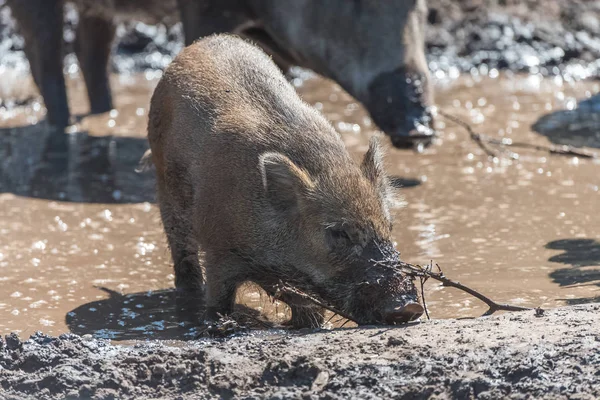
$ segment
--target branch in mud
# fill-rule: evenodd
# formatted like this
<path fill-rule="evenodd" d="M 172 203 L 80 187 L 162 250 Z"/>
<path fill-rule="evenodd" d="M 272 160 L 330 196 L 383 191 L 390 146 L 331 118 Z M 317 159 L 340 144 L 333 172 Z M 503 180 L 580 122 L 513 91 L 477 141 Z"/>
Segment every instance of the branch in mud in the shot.
<path fill-rule="evenodd" d="M 400 273 L 420 279 L 421 285 L 421 293 L 427 318 L 430 319 L 425 299 L 424 283 L 430 278 L 441 282 L 445 287 L 454 287 L 467 293 L 485 303 L 490 308 L 481 316 L 488 316 L 493 314 L 498 311 L 524 311 L 531 310 L 531 308 L 498 303 L 479 292 L 465 285 L 446 277 L 437 263 L 436 265 L 438 272 L 433 272 L 433 263 L 425 267 L 419 265 L 415 265 L 396 260 L 389 261 L 373 261 L 377 265 L 395 269 Z M 316 295 L 310 294 L 290 284 L 281 281 L 276 285 L 274 298 L 278 298 L 282 293 L 293 294 L 311 302 L 340 316 L 348 320 L 354 320 L 350 315 L 338 309 Z"/>
<path fill-rule="evenodd" d="M 350 315 L 338 309 L 325 301 L 320 299 L 313 295 L 311 295 L 295 287 L 281 281 L 275 288 L 275 293 L 273 297 L 276 299 L 278 299 L 282 293 L 293 294 L 303 299 L 310 301 L 316 305 L 328 310 L 339 316 L 348 320 L 352 321 L 353 319 Z"/>
<path fill-rule="evenodd" d="M 412 276 L 420 278 L 423 286 L 426 280 L 430 278 L 442 282 L 443 285 L 447 287 L 453 287 L 463 291 L 480 300 L 490 307 L 482 316 L 485 316 L 491 315 L 498 311 L 521 311 L 532 310 L 530 308 L 505 304 L 499 304 L 488 297 L 473 289 L 456 281 L 454 281 L 446 277 L 437 263 L 438 272 L 434 272 L 431 263 L 429 266 L 425 267 L 402 262 L 395 262 L 392 266 L 387 263 L 381 263 L 384 265 L 393 268 L 399 269 L 400 271 Z M 426 311 L 428 306 L 424 305 Z"/>
<path fill-rule="evenodd" d="M 438 113 L 445 118 L 463 127 L 468 132 L 471 139 L 490 157 L 498 157 L 499 153 L 489 145 L 498 146 L 504 148 L 508 147 L 544 151 L 552 155 L 568 156 L 572 156 L 591 159 L 592 158 L 597 158 L 596 154 L 584 150 L 576 147 L 567 145 L 555 146 L 546 146 L 520 142 L 516 142 L 508 138 L 498 139 L 474 132 L 471 125 L 457 117 L 440 110 Z M 514 159 L 518 159 L 519 155 L 511 150 L 510 157 Z"/>

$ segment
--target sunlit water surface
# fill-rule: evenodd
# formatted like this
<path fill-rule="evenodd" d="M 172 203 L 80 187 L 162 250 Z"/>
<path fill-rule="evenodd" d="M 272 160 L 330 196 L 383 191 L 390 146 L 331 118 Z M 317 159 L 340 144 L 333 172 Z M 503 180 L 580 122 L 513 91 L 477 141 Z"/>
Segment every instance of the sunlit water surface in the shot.
<path fill-rule="evenodd" d="M 0 75 L 0 98 L 26 99 L 32 96 L 39 101 L 8 110 L 0 107 L 0 333 L 19 332 L 25 336 L 39 330 L 55 335 L 70 331 L 115 339 L 184 338 L 193 337 L 192 323 L 179 320 L 175 312 L 172 267 L 154 198 L 154 179 L 151 173 L 137 174 L 134 170 L 147 145 L 145 137 L 149 98 L 157 80 L 156 74 L 112 77 L 117 110 L 98 116 L 86 116 L 85 88 L 76 71 L 67 78 L 72 112 L 80 117 L 67 135 L 50 136 L 41 123 L 45 110 L 28 77 L 6 69 Z M 396 211 L 395 238 L 406 262 L 439 264 L 447 275 L 474 288 L 499 301 L 528 306 L 550 307 L 600 300 L 600 165 L 599 161 L 520 151 L 518 162 L 502 156 L 496 163 L 488 159 L 462 128 L 440 117 L 436 123 L 442 138 L 422 154 L 389 148 L 386 161 L 389 174 L 402 184 L 405 207 Z M 564 82 L 559 78 L 489 74 L 437 81 L 437 102 L 442 109 L 471 123 L 476 131 L 526 142 L 574 144 L 600 148 L 600 107 L 592 106 L 585 112 L 572 111 L 580 101 L 600 92 L 598 81 Z M 363 108 L 334 84 L 314 77 L 293 80 L 304 99 L 322 111 L 340 132 L 349 150 L 358 158 L 366 151 L 369 137 L 377 132 Z M 428 281 L 425 296 L 432 318 L 474 317 L 487 310 L 483 304 L 463 293 Z M 239 301 L 280 321 L 286 318 L 286 308 L 247 286 L 238 293 Z"/>

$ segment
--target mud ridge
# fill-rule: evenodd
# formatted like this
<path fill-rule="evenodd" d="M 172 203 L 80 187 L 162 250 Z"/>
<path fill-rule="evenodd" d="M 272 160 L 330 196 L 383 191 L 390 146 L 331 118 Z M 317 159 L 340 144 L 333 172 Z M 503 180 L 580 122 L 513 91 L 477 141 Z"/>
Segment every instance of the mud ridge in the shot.
<path fill-rule="evenodd" d="M 13 333 L 0 342 L 0 397 L 5 399 L 110 398 L 256 398 L 383 398 L 512 398 L 597 398 L 600 394 L 600 335 L 596 328 L 600 323 L 600 305 L 562 307 L 548 311 L 541 317 L 530 311 L 470 320 L 440 320 L 396 328 L 376 327 L 328 331 L 289 333 L 278 331 L 256 332 L 223 340 L 202 339 L 194 342 L 140 342 L 133 346 L 114 345 L 107 341 L 65 334 L 55 338 L 38 333 L 23 342 Z"/>
<path fill-rule="evenodd" d="M 427 0 L 430 9 L 427 36 L 427 50 L 431 71 L 479 72 L 485 75 L 492 68 L 514 71 L 521 71 L 546 75 L 562 75 L 572 79 L 596 78 L 600 69 L 600 3 L 595 1 L 575 0 L 564 2 L 557 0 Z"/>

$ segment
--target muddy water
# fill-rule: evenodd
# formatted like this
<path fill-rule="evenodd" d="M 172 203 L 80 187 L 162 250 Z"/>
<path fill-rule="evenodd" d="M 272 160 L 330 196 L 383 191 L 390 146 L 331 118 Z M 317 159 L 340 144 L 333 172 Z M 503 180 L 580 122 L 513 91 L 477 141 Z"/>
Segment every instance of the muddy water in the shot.
<path fill-rule="evenodd" d="M 190 321 L 181 321 L 175 313 L 171 265 L 154 200 L 153 173 L 135 174 L 136 163 L 146 149 L 145 130 L 149 97 L 156 81 L 156 75 L 114 76 L 112 82 L 118 111 L 91 117 L 85 115 L 87 104 L 84 86 L 75 70 L 68 80 L 71 109 L 79 118 L 68 134 L 54 135 L 39 123 L 45 111 L 38 101 L 0 113 L 0 333 L 16 331 L 26 336 L 39 329 L 54 335 L 68 331 L 118 339 L 169 338 L 191 337 Z M 405 208 L 396 211 L 395 238 L 405 260 L 418 263 L 438 262 L 448 275 L 498 300 L 522 305 L 547 307 L 600 300 L 600 163 L 588 160 L 521 152 L 519 161 L 489 161 L 459 126 L 439 118 L 438 127 L 443 137 L 423 154 L 389 149 L 387 165 L 404 198 Z M 577 99 L 584 99 L 600 91 L 598 82 L 563 82 L 557 78 L 542 79 L 535 76 L 489 76 L 465 76 L 437 83 L 437 100 L 444 110 L 470 122 L 479 132 L 536 143 L 558 142 L 577 142 L 600 148 L 598 115 L 561 111 L 574 108 Z M 319 78 L 297 79 L 293 81 L 305 99 L 323 111 L 341 133 L 348 148 L 359 158 L 375 129 L 362 108 L 336 86 Z M 468 295 L 428 282 L 425 295 L 431 315 L 436 318 L 477 316 L 486 308 Z M 3 70 L 0 76 L 0 97 L 17 99 L 38 98 L 29 79 L 15 79 L 14 72 Z M 240 302 L 269 314 L 274 320 L 285 318 L 285 307 L 273 303 L 249 286 L 237 293 Z M 535 122 L 538 134 L 529 128 Z"/>

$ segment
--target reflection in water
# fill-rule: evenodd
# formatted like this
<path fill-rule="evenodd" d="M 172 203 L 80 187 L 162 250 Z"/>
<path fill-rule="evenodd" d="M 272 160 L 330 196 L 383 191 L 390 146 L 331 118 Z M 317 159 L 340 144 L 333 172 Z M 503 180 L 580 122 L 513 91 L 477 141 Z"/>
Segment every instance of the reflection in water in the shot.
<path fill-rule="evenodd" d="M 196 338 L 207 326 L 204 321 L 205 306 L 201 293 L 197 296 L 178 292 L 174 289 L 168 289 L 127 294 L 123 294 L 104 287 L 96 287 L 107 294 L 108 298 L 83 304 L 68 312 L 65 317 L 65 322 L 71 332 L 81 335 L 90 334 L 94 337 L 123 341 L 154 339 L 191 340 Z M 251 328 L 282 327 L 266 319 L 260 312 L 262 307 L 251 300 L 256 296 L 249 296 L 243 292 L 249 290 L 256 294 L 256 288 L 245 285 L 238 295 L 238 300 L 253 305 L 235 304 L 233 318 L 242 326 Z M 277 316 L 276 310 L 270 310 L 266 313 L 272 316 Z"/>
<path fill-rule="evenodd" d="M 104 136 L 91 136 L 86 132 L 66 133 L 42 129 L 37 125 L 0 130 L 0 158 L 1 162 L 0 191 L 44 199 L 77 202 L 116 203 L 125 203 L 154 201 L 154 178 L 149 174 L 137 174 L 135 170 L 137 163 L 147 147 L 147 141 L 143 138 Z"/>
<path fill-rule="evenodd" d="M 584 101 L 580 102 L 577 108 L 572 110 L 561 110 L 542 116 L 536 123 L 532 125 L 532 129 L 548 137 L 552 142 L 563 145 L 581 146 L 600 148 L 600 95 L 596 95 Z"/>

